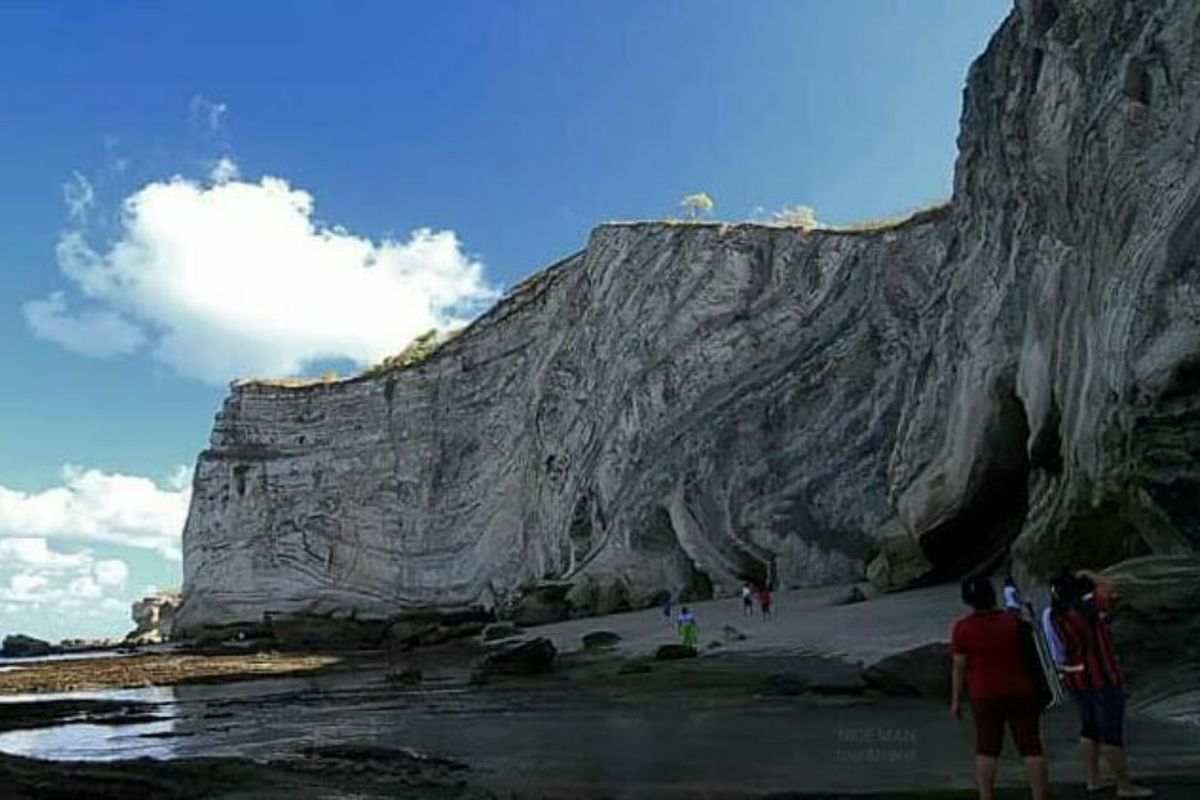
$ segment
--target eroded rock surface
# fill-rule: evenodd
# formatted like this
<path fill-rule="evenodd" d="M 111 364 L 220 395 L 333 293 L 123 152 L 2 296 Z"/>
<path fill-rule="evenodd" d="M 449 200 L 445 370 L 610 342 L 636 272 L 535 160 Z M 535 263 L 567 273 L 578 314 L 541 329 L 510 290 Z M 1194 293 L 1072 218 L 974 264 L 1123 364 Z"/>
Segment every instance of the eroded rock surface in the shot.
<path fill-rule="evenodd" d="M 174 618 L 182 599 L 178 592 L 162 592 L 142 598 L 132 603 L 131 616 L 136 628 L 125 637 L 127 641 L 143 644 L 153 644 L 169 640 L 173 634 Z"/>
<path fill-rule="evenodd" d="M 253 383 L 234 386 L 199 464 L 185 538 L 185 603 L 177 624 L 187 630 L 260 621 L 264 614 L 297 614 L 338 619 L 385 619 L 407 610 L 519 607 L 522 587 L 566 583 L 575 613 L 643 605 L 666 589 L 680 601 L 731 592 L 746 579 L 798 587 L 870 578 L 882 589 L 953 576 L 1014 554 L 1023 571 L 1041 576 L 1064 564 L 1102 566 L 1134 555 L 1193 553 L 1200 542 L 1200 109 L 1200 4 L 1174 0 L 1021 0 L 968 75 L 952 203 L 898 226 L 857 234 L 751 225 L 615 224 L 598 227 L 583 250 L 524 282 L 482 318 L 423 362 L 392 373 L 297 390 Z"/>

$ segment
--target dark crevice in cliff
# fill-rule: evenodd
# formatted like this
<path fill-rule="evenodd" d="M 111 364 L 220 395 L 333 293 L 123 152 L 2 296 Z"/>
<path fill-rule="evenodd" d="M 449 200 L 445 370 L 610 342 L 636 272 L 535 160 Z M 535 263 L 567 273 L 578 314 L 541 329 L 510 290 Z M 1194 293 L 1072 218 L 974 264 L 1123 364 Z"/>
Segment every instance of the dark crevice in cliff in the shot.
<path fill-rule="evenodd" d="M 1032 465 L 1027 449 L 1030 431 L 1025 408 L 1009 385 L 1001 390 L 996 411 L 985 433 L 984 453 L 973 469 L 965 500 L 957 513 L 922 537 L 923 550 L 933 567 L 926 580 L 931 583 L 959 577 L 968 574 L 989 572 L 1004 560 L 1011 544 L 1019 533 L 1028 511 L 1028 482 Z"/>
<path fill-rule="evenodd" d="M 1043 470 L 1052 475 L 1060 475 L 1063 468 L 1062 440 L 1061 431 L 1061 411 L 1056 400 L 1052 403 L 1047 419 L 1031 444 L 1029 458 L 1031 467 Z"/>
<path fill-rule="evenodd" d="M 680 594 L 680 602 L 709 600 L 714 597 L 714 590 L 712 582 L 708 574 L 692 565 L 690 585 Z"/>

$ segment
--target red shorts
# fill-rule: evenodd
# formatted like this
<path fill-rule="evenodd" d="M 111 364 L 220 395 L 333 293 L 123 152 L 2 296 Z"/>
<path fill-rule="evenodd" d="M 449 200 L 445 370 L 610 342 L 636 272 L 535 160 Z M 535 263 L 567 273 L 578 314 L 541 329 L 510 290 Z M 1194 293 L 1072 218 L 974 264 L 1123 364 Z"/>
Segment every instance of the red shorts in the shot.
<path fill-rule="evenodd" d="M 1041 756 L 1043 752 L 1040 737 L 1040 711 L 1035 700 L 994 699 L 988 700 L 972 701 L 973 714 L 976 730 L 976 752 L 980 755 L 996 757 L 1002 751 L 1005 724 L 1009 728 L 1019 753 L 1023 757 Z"/>

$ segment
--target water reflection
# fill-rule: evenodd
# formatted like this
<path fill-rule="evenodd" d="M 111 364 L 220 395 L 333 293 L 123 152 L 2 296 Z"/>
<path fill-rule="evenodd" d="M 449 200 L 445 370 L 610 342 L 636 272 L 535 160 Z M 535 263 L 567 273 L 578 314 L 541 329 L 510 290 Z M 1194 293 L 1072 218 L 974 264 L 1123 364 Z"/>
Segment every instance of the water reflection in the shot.
<path fill-rule="evenodd" d="M 148 687 L 141 689 L 134 689 L 14 695 L 0 697 L 0 707 L 8 704 L 90 700 L 145 703 L 148 711 L 165 719 L 129 724 L 97 724 L 85 721 L 69 721 L 48 727 L 0 733 L 0 753 L 51 760 L 107 761 L 141 757 L 168 758 L 173 756 L 174 729 L 179 719 L 180 708 L 176 703 L 173 689 L 169 687 Z"/>
<path fill-rule="evenodd" d="M 653 793 L 656 787 L 697 785 L 714 792 L 724 786 L 756 791 L 817 791 L 833 787 L 850 792 L 902 786 L 971 786 L 971 724 L 950 722 L 942 704 L 921 699 L 803 698 L 744 700 L 707 706 L 679 696 L 607 701 L 568 686 L 547 685 L 524 690 L 471 691 L 449 684 L 433 691 L 397 689 L 376 676 L 350 674 L 68 695 L 153 703 L 166 720 L 113 727 L 77 722 L 40 730 L 0 734 L 0 751 L 49 759 L 109 760 L 145 756 L 160 758 L 234 756 L 269 760 L 310 745 L 340 743 L 411 749 L 464 761 L 498 788 L 558 787 L 569 794 L 570 786 L 623 785 Z M 1135 714 L 1130 721 L 1131 750 L 1140 775 L 1200 773 L 1200 727 Z M 1077 769 L 1076 718 L 1066 706 L 1046 716 L 1045 739 L 1056 779 L 1071 779 Z M 1003 777 L 1019 781 L 1022 766 L 1011 752 L 1001 768 Z"/>

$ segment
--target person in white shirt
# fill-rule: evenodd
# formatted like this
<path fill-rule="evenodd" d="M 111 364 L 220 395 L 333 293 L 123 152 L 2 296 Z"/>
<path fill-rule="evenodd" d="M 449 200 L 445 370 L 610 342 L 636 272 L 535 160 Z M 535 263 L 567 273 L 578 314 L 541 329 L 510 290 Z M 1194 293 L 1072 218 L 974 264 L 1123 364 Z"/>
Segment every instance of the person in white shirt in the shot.
<path fill-rule="evenodd" d="M 1019 612 L 1024 610 L 1024 604 L 1014 580 L 1010 575 L 1004 579 L 1003 597 L 1004 607 L 1008 610 Z"/>

